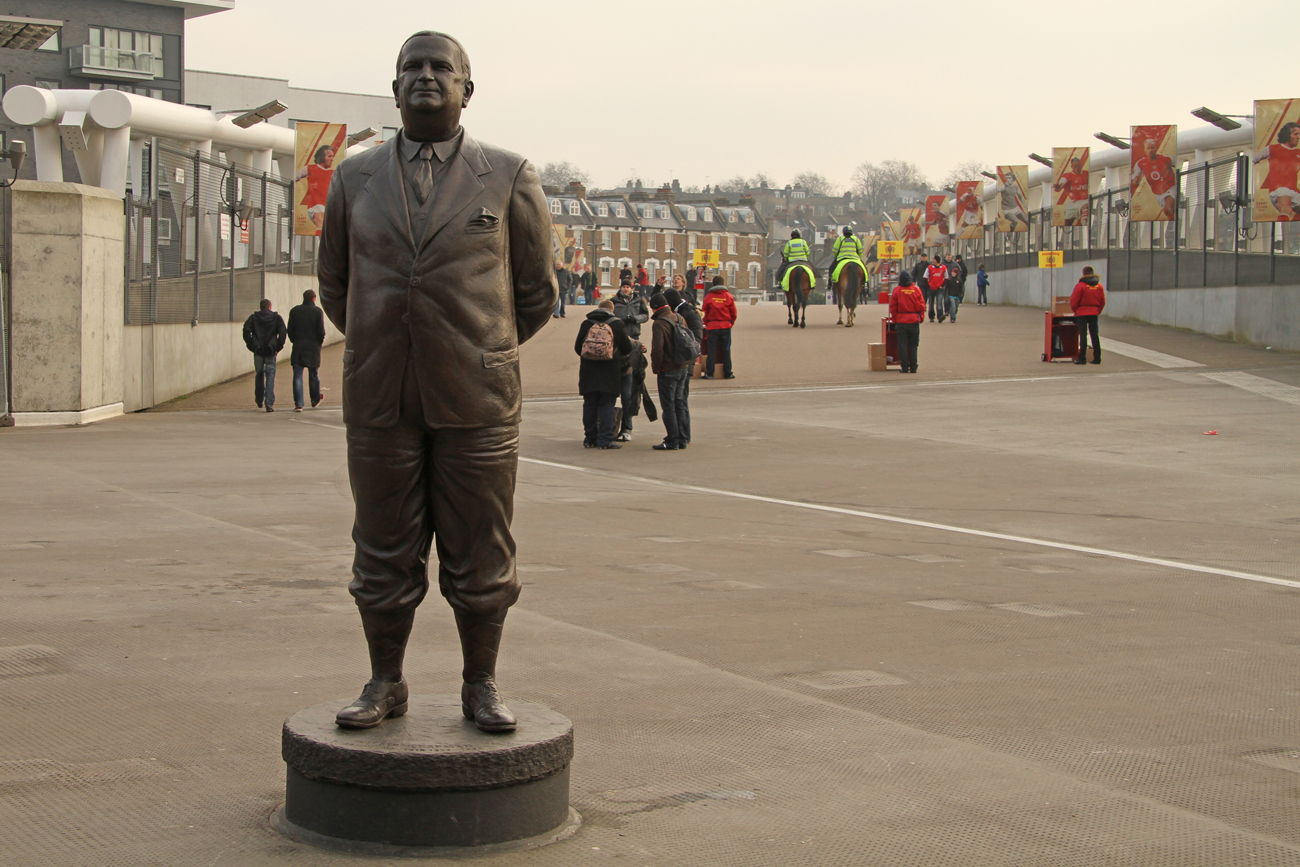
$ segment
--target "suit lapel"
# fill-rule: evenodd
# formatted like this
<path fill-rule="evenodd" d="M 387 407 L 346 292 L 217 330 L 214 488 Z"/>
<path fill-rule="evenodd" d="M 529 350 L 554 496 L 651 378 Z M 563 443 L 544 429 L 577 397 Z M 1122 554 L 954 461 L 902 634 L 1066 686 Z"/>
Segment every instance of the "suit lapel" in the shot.
<path fill-rule="evenodd" d="M 395 139 L 390 143 L 385 143 L 384 147 L 389 147 L 388 157 L 380 162 L 366 187 L 370 195 L 375 199 L 381 210 L 411 248 L 415 249 L 405 194 L 405 186 L 398 161 L 399 153 Z"/>
<path fill-rule="evenodd" d="M 485 188 L 478 176 L 490 172 L 491 168 L 477 143 L 465 132 L 460 146 L 442 178 L 436 191 L 427 229 L 420 245 L 421 251 L 455 215 L 465 209 Z"/>

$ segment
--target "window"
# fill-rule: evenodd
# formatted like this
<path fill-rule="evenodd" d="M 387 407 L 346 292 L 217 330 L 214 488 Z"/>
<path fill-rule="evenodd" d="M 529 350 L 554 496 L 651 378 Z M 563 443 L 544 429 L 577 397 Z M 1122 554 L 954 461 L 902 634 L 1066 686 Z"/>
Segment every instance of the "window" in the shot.
<path fill-rule="evenodd" d="M 609 207 L 607 203 L 601 202 L 598 206 L 598 212 L 599 216 L 604 217 L 609 217 Z"/>
<path fill-rule="evenodd" d="M 620 218 L 626 218 L 626 207 L 621 203 L 615 204 L 615 215 Z"/>
<path fill-rule="evenodd" d="M 664 262 L 664 275 L 670 282 L 676 272 L 677 264 L 676 260 L 669 259 Z"/>
<path fill-rule="evenodd" d="M 562 214 L 561 203 L 558 199 L 552 199 L 550 202 L 550 210 L 552 214 L 558 215 Z"/>
<path fill-rule="evenodd" d="M 703 208 L 700 213 L 701 213 L 701 220 L 708 222 L 712 221 L 713 217 L 712 208 Z"/>
<path fill-rule="evenodd" d="M 692 251 L 698 248 L 698 236 L 694 233 L 690 233 L 688 236 L 688 244 L 687 251 Z"/>
<path fill-rule="evenodd" d="M 162 76 L 164 72 L 164 59 L 163 37 L 158 34 L 131 31 L 100 27 L 90 27 L 88 44 L 95 47 L 138 53 L 146 53 L 152 56 L 152 71 L 155 76 Z M 127 62 L 126 58 L 119 59 L 108 52 L 101 52 L 101 62 L 108 66 Z"/>
<path fill-rule="evenodd" d="M 569 202 L 568 209 L 569 216 L 581 216 L 581 207 L 579 202 L 575 200 Z"/>
<path fill-rule="evenodd" d="M 647 259 L 644 264 L 647 272 L 649 283 L 653 285 L 658 275 L 659 261 L 652 259 Z"/>
<path fill-rule="evenodd" d="M 620 239 L 620 250 L 626 251 L 630 249 L 630 239 L 629 232 L 622 231 L 619 233 Z"/>
<path fill-rule="evenodd" d="M 686 210 L 687 216 L 688 221 L 697 221 L 697 213 L 696 209 L 692 207 L 688 207 Z"/>
<path fill-rule="evenodd" d="M 747 210 L 744 215 L 744 222 L 751 224 L 755 222 L 754 212 Z"/>
<path fill-rule="evenodd" d="M 575 243 L 575 245 L 580 251 L 583 247 L 583 230 L 579 229 L 573 229 L 572 233 Z"/>
<path fill-rule="evenodd" d="M 658 233 L 653 231 L 645 233 L 645 250 L 648 252 L 657 252 L 657 241 Z"/>
<path fill-rule="evenodd" d="M 732 223 L 737 222 L 737 213 L 734 209 L 728 212 L 728 222 Z"/>
<path fill-rule="evenodd" d="M 711 248 L 714 250 L 721 250 L 721 236 L 717 234 L 713 234 L 711 237 Z"/>
<path fill-rule="evenodd" d="M 664 252 L 674 252 L 674 233 L 670 232 L 664 232 Z"/>
<path fill-rule="evenodd" d="M 61 82 L 57 80 L 40 79 L 36 79 L 36 87 L 52 90 L 61 89 Z"/>
<path fill-rule="evenodd" d="M 760 249 L 759 238 L 753 236 L 750 240 L 750 255 L 760 255 Z"/>
<path fill-rule="evenodd" d="M 734 256 L 737 252 L 737 237 L 733 235 L 734 236 L 728 236 L 727 241 L 727 253 Z"/>
<path fill-rule="evenodd" d="M 40 51 L 55 52 L 60 52 L 60 32 L 56 31 L 36 50 Z"/>
<path fill-rule="evenodd" d="M 725 266 L 727 273 L 727 284 L 732 287 L 737 287 L 737 275 L 739 268 L 738 262 L 727 262 Z"/>
<path fill-rule="evenodd" d="M 382 140 L 385 141 L 396 139 L 399 131 L 398 127 L 382 127 Z"/>
<path fill-rule="evenodd" d="M 656 211 L 657 215 L 660 219 L 668 219 L 668 209 L 666 205 L 661 205 L 656 207 Z"/>
<path fill-rule="evenodd" d="M 601 245 L 602 249 L 610 249 L 612 242 L 612 231 L 601 231 Z"/>
<path fill-rule="evenodd" d="M 611 273 L 614 263 L 612 259 L 608 258 L 602 258 L 599 262 L 599 267 L 600 285 L 606 287 L 611 286 Z"/>
<path fill-rule="evenodd" d="M 748 264 L 749 288 L 756 289 L 760 287 L 761 277 L 761 266 L 756 262 L 752 262 Z"/>

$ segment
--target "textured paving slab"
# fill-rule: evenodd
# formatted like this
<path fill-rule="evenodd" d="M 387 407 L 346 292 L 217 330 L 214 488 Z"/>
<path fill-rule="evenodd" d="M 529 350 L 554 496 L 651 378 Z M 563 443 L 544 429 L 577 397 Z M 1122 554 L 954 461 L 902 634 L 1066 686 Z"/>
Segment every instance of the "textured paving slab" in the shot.
<path fill-rule="evenodd" d="M 685 453 L 652 453 L 649 427 L 618 453 L 581 449 L 576 401 L 536 401 L 527 405 L 516 524 L 525 594 L 509 618 L 500 676 L 506 695 L 547 705 L 574 721 L 573 799 L 585 822 L 574 838 L 541 850 L 488 859 L 500 864 L 885 865 L 1284 865 L 1300 864 L 1300 692 L 1295 683 L 1300 566 L 1296 405 L 1195 373 L 1131 364 L 1134 368 L 993 381 L 882 379 L 858 390 L 693 389 L 694 444 Z M 398 863 L 320 854 L 278 836 L 267 819 L 284 794 L 279 727 L 292 712 L 358 690 L 365 677 L 364 644 L 346 586 L 351 512 L 338 410 L 309 413 L 144 413 L 82 429 L 0 430 L 0 472 L 9 494 L 0 509 L 0 723 L 0 840 L 6 865 L 275 865 Z M 418 615 L 407 677 L 418 692 L 455 692 L 459 662 L 451 611 L 434 596 Z M 1285 385 L 1300 382 L 1300 367 L 1275 354 L 1251 373 Z M 1223 370 L 1227 363 L 1172 339 L 1150 348 Z"/>

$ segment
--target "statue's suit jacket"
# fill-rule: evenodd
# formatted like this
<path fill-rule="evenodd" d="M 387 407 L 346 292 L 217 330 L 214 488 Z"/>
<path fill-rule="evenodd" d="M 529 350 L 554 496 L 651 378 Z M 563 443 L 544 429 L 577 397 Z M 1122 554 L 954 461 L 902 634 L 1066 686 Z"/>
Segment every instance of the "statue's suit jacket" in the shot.
<path fill-rule="evenodd" d="M 382 428 L 398 424 L 403 379 L 409 356 L 418 379 L 425 420 L 429 426 L 469 428 L 518 423 L 522 402 L 517 348 L 548 321 L 557 303 L 549 210 L 534 167 L 518 155 L 476 141 L 466 132 L 444 171 L 431 204 L 423 237 L 413 236 L 396 138 L 342 162 L 335 171 L 328 195 L 318 260 L 319 295 L 324 311 L 345 336 L 342 402 L 346 424 Z"/>

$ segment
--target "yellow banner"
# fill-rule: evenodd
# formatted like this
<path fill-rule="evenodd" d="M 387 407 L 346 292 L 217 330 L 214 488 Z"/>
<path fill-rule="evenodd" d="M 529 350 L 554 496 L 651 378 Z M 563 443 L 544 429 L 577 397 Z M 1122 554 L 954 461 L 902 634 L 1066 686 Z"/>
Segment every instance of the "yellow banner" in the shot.
<path fill-rule="evenodd" d="M 904 243 L 900 240 L 881 240 L 876 243 L 877 251 L 877 257 L 882 260 L 902 259 Z"/>
<path fill-rule="evenodd" d="M 1064 264 L 1063 255 L 1063 251 L 1040 251 L 1038 254 L 1038 266 L 1040 269 L 1047 268 L 1063 268 Z"/>
<path fill-rule="evenodd" d="M 694 250 L 693 259 L 694 266 L 698 267 L 702 266 L 710 268 L 718 268 L 720 264 L 720 252 L 717 250 L 698 248 Z"/>

